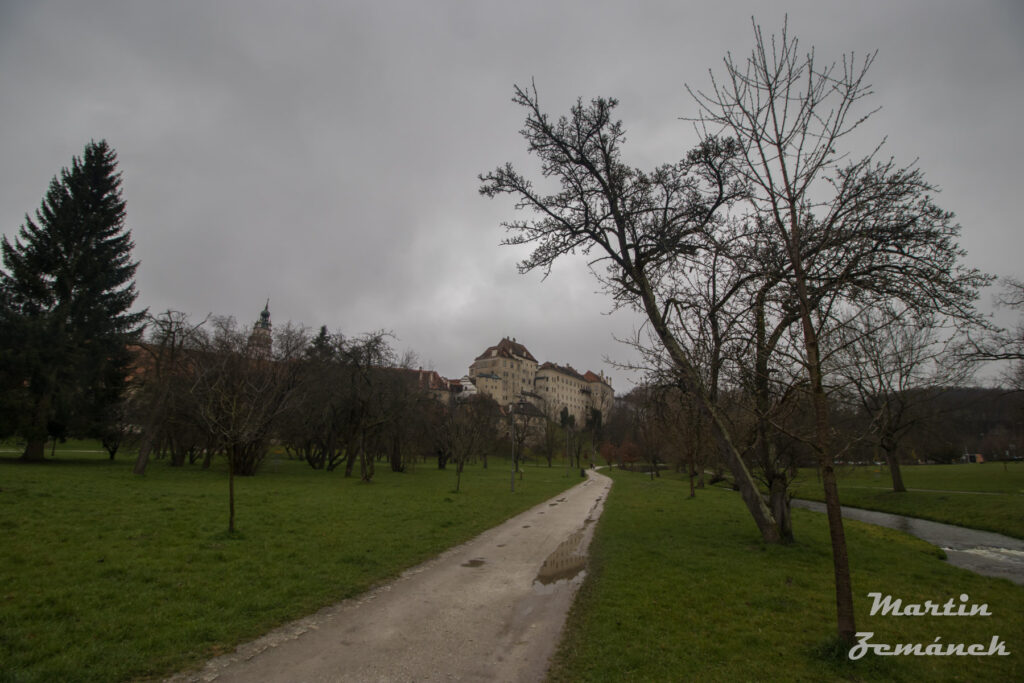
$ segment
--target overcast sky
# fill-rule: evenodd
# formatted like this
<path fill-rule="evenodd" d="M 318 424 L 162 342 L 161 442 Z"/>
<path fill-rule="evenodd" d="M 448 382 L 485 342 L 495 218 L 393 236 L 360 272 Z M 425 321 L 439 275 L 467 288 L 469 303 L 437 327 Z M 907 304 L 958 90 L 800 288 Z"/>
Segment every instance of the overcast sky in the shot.
<path fill-rule="evenodd" d="M 696 141 L 691 125 L 679 119 L 697 111 L 683 85 L 704 87 L 727 51 L 745 57 L 752 45 L 751 15 L 769 32 L 777 31 L 788 12 L 790 31 L 822 59 L 879 51 L 870 79 L 880 111 L 868 124 L 872 140 L 888 135 L 887 150 L 903 163 L 917 158 L 928 179 L 942 187 L 939 205 L 958 214 L 971 267 L 1024 278 L 1024 235 L 1018 202 L 1024 190 L 1024 5 L 1017 0 L 888 0 L 780 2 L 596 1 L 216 1 L 0 0 L 0 231 L 11 237 L 38 207 L 50 180 L 91 139 L 106 139 L 118 152 L 136 257 L 140 308 L 230 315 L 251 326 L 268 296 L 274 323 L 294 322 L 351 334 L 384 328 L 443 376 L 462 377 L 475 356 L 507 334 L 525 344 L 537 358 L 611 373 L 618 393 L 630 389 L 629 376 L 604 364 L 603 357 L 629 361 L 630 352 L 612 337 L 629 335 L 638 321 L 626 311 L 607 316 L 609 303 L 579 260 L 566 260 L 542 283 L 540 274 L 518 275 L 515 265 L 525 252 L 500 246 L 502 221 L 516 218 L 510 201 L 479 196 L 477 175 L 509 160 L 531 176 L 537 172 L 519 135 L 524 113 L 510 102 L 513 84 L 535 82 L 548 113 L 562 115 L 577 97 L 614 96 L 628 132 L 627 159 L 644 168 L 679 159 Z"/>

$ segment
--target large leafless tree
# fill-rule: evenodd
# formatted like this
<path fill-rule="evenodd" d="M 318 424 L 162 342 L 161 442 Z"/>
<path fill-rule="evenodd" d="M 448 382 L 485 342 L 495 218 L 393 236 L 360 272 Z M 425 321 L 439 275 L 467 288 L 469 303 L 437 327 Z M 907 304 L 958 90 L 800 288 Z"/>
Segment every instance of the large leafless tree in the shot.
<path fill-rule="evenodd" d="M 766 542 L 779 541 L 774 521 L 729 433 L 703 373 L 674 320 L 679 304 L 672 289 L 661 286 L 677 267 L 679 260 L 699 249 L 702 233 L 713 229 L 719 210 L 743 196 L 742 187 L 735 182 L 731 163 L 737 152 L 733 143 L 708 140 L 681 161 L 645 173 L 622 162 L 623 124 L 613 118 L 616 99 L 595 98 L 588 104 L 578 101 L 568 116 L 553 121 L 543 112 L 535 88 L 515 87 L 514 101 L 528 112 L 522 133 L 532 152 L 540 158 L 542 176 L 553 179 L 558 188 L 549 193 L 536 188 L 533 183 L 508 164 L 481 176 L 481 193 L 493 197 L 507 193 L 517 199 L 517 208 L 532 210 L 536 220 L 507 222 L 507 244 L 534 244 L 533 253 L 520 264 L 520 271 L 548 270 L 559 257 L 577 251 L 592 256 L 592 268 L 617 303 L 643 310 L 685 388 L 699 397 L 720 448 L 731 469 L 742 496 Z"/>
<path fill-rule="evenodd" d="M 759 228 L 765 242 L 777 244 L 787 263 L 785 302 L 795 307 L 816 432 L 814 444 L 820 461 L 834 558 L 839 637 L 851 643 L 855 632 L 850 574 L 834 470 L 828 400 L 824 383 L 822 342 L 836 306 L 846 300 L 862 307 L 895 299 L 917 312 L 938 311 L 954 317 L 976 318 L 973 307 L 978 291 L 990 278 L 960 265 L 964 253 L 957 244 L 960 228 L 951 213 L 938 207 L 932 199 L 937 190 L 915 165 L 903 166 L 880 155 L 881 144 L 865 156 L 853 157 L 844 145 L 872 112 L 860 110 L 871 89 L 866 79 L 875 56 L 845 55 L 841 62 L 819 62 L 813 49 L 804 53 L 786 30 L 767 39 L 755 23 L 755 47 L 747 58 L 738 60 L 729 55 L 707 90 L 690 90 L 700 108 L 698 129 L 707 143 L 725 135 L 735 140 L 739 151 L 735 167 L 750 191 L 746 199 L 748 220 Z"/>
<path fill-rule="evenodd" d="M 896 299 L 915 312 L 973 318 L 977 289 L 988 282 L 987 275 L 961 267 L 960 226 L 931 200 L 936 190 L 915 166 L 901 166 L 880 156 L 880 147 L 858 158 L 842 147 L 870 113 L 858 111 L 870 91 L 866 77 L 873 55 L 858 62 L 851 54 L 840 63 L 821 64 L 783 29 L 781 36 L 766 39 L 755 24 L 755 46 L 748 58 L 724 60 L 724 74 L 713 78 L 708 90 L 692 90 L 700 110 L 696 118 L 700 142 L 683 160 L 645 173 L 621 161 L 624 126 L 611 115 L 617 101 L 596 97 L 588 105 L 579 100 L 567 116 L 553 121 L 542 111 L 535 88 L 516 87 L 514 101 L 527 111 L 523 135 L 551 189 L 539 189 L 509 164 L 481 177 L 481 193 L 515 197 L 517 208 L 531 210 L 536 218 L 504 224 L 511 234 L 506 244 L 533 244 L 533 253 L 520 264 L 520 270 L 549 269 L 559 257 L 577 251 L 591 256 L 591 266 L 619 305 L 632 305 L 644 314 L 680 386 L 698 398 L 720 450 L 764 539 L 782 541 L 777 520 L 760 494 L 722 408 L 717 368 L 741 347 L 744 335 L 759 354 L 753 370 L 763 390 L 772 369 L 802 368 L 806 380 L 794 384 L 805 392 L 815 432 L 812 440 L 822 470 L 836 578 L 837 630 L 841 639 L 852 642 L 855 629 L 848 558 L 833 467 L 833 448 L 822 344 L 844 305 L 866 307 Z M 687 283 L 686 272 L 698 265 L 722 276 L 721 286 L 713 290 Z M 740 346 L 730 349 L 728 336 L 739 331 Z M 686 323 L 701 325 L 697 344 Z"/>

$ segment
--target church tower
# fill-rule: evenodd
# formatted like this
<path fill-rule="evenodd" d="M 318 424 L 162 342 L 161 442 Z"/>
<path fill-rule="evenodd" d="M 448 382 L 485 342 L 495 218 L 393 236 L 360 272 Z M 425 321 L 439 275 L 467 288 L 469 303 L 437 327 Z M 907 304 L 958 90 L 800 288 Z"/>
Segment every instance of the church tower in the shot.
<path fill-rule="evenodd" d="M 269 297 L 264 309 L 260 314 L 259 320 L 254 324 L 253 329 L 248 341 L 249 346 L 255 355 L 263 357 L 269 357 L 271 352 L 272 338 L 272 327 L 270 319 L 269 304 Z"/>

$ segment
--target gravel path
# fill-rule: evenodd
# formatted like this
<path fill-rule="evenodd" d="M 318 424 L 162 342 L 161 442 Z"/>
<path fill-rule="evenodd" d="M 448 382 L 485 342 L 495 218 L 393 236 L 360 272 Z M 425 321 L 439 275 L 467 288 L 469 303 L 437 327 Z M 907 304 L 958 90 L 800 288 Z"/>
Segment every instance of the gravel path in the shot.
<path fill-rule="evenodd" d="M 586 549 L 611 485 L 610 478 L 589 470 L 587 480 L 567 491 L 402 574 L 397 580 L 359 597 L 331 606 L 309 617 L 293 622 L 206 664 L 201 670 L 174 676 L 170 681 L 318 682 L 339 681 L 537 681 L 543 679 L 573 597 L 583 577 Z"/>

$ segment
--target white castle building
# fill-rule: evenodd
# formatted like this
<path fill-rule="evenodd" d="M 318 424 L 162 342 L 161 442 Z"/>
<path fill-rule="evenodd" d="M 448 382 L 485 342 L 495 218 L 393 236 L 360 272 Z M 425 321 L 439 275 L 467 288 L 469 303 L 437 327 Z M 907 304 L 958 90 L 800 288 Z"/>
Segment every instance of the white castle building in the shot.
<path fill-rule="evenodd" d="M 614 393 L 609 381 L 602 372 L 598 374 L 588 371 L 581 374 L 570 366 L 563 366 L 548 362 L 540 364 L 525 346 L 513 339 L 503 338 L 497 345 L 490 347 L 474 360 L 469 369 L 469 377 L 478 392 L 492 397 L 502 406 L 521 401 L 532 403 L 552 420 L 558 421 L 563 410 L 567 410 L 579 427 L 584 426 L 592 410 L 596 410 L 606 417 L 611 409 Z"/>

